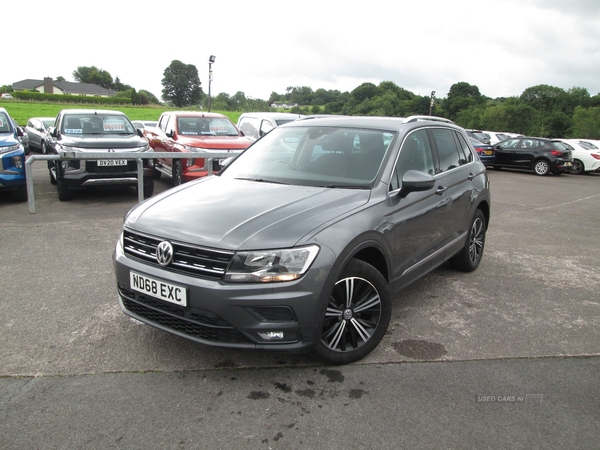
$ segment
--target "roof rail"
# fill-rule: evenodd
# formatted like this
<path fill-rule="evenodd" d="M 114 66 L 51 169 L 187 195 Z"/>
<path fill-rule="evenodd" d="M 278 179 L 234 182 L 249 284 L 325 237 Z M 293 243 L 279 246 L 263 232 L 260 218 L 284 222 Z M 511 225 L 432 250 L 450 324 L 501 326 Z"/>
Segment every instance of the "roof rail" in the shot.
<path fill-rule="evenodd" d="M 418 115 L 414 115 L 408 117 L 403 120 L 403 123 L 409 123 L 418 121 L 422 120 L 423 121 L 435 121 L 447 123 L 454 124 L 454 122 L 448 119 L 441 117 L 436 116 Z"/>

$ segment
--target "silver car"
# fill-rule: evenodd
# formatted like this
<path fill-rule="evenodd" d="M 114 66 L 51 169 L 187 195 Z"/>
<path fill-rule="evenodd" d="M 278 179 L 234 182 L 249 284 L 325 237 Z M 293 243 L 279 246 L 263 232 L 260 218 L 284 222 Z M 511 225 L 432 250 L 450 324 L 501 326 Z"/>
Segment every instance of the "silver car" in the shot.
<path fill-rule="evenodd" d="M 314 352 L 330 365 L 354 362 L 375 349 L 386 332 L 397 292 L 448 260 L 457 270 L 472 271 L 478 267 L 483 254 L 490 213 L 490 195 L 487 172 L 461 128 L 446 120 L 423 116 L 396 118 L 338 116 L 300 120 L 275 128 L 217 174 L 171 189 L 131 209 L 125 218 L 122 235 L 113 254 L 120 308 L 128 315 L 163 330 L 202 343 L 224 347 Z"/>
<path fill-rule="evenodd" d="M 53 126 L 55 121 L 55 117 L 35 117 L 29 119 L 25 128 L 25 132 L 29 139 L 30 148 L 34 150 L 39 151 L 43 154 L 48 154 L 48 144 L 50 141 L 49 128 Z"/>

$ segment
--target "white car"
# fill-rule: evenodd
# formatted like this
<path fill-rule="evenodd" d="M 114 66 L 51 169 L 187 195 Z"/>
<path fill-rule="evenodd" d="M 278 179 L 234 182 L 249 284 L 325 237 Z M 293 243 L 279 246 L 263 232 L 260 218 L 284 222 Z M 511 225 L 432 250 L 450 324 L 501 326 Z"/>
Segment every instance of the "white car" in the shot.
<path fill-rule="evenodd" d="M 491 131 L 483 131 L 484 134 L 489 138 L 490 142 L 491 145 L 495 145 L 497 143 L 510 138 L 514 136 L 508 133 L 495 132 Z"/>
<path fill-rule="evenodd" d="M 286 123 L 292 122 L 304 116 L 300 114 L 271 112 L 256 112 L 252 113 L 242 113 L 238 119 L 237 128 L 242 131 L 247 138 L 254 142 L 255 141 L 277 127 Z"/>
<path fill-rule="evenodd" d="M 573 166 L 570 168 L 569 173 L 574 174 L 582 174 L 586 172 L 600 171 L 600 150 L 594 143 L 579 139 L 562 139 L 560 140 L 572 148 Z"/>

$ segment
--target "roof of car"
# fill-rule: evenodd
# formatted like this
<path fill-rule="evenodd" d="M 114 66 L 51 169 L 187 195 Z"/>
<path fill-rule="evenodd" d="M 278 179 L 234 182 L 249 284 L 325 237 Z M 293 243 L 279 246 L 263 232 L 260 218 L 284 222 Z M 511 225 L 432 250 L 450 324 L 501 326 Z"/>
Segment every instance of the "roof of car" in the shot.
<path fill-rule="evenodd" d="M 183 115 L 191 117 L 196 117 L 217 118 L 226 118 L 228 117 L 222 114 L 210 112 L 192 111 L 168 111 L 163 114 Z"/>
<path fill-rule="evenodd" d="M 240 117 L 261 117 L 284 118 L 300 118 L 305 116 L 301 114 L 277 112 L 248 112 L 240 114 Z"/>
<path fill-rule="evenodd" d="M 85 109 L 65 109 L 61 111 L 61 114 L 95 114 L 93 113 L 100 114 L 107 114 L 126 115 L 123 112 L 114 110 L 105 110 Z"/>
<path fill-rule="evenodd" d="M 451 121 L 444 118 L 433 116 L 410 116 L 405 118 L 397 117 L 356 116 L 330 115 L 318 115 L 316 116 L 307 116 L 285 125 L 286 126 L 327 126 L 369 128 L 387 130 L 398 130 L 404 128 L 409 124 L 431 124 L 452 126 L 459 128 Z"/>

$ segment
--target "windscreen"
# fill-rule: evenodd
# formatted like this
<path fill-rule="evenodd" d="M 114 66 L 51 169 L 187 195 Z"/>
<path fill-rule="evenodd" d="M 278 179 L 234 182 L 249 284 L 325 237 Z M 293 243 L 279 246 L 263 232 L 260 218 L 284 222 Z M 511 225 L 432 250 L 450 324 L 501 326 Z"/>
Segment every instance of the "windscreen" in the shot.
<path fill-rule="evenodd" d="M 123 115 L 99 114 L 89 113 L 91 114 L 71 114 L 65 115 L 62 125 L 62 133 L 69 135 L 96 134 L 103 135 L 101 134 L 112 135 L 133 134 L 136 132 L 132 124 L 127 117 Z"/>
<path fill-rule="evenodd" d="M 396 133 L 375 130 L 328 127 L 306 126 L 276 128 L 252 146 L 232 163 L 221 173 L 222 177 L 254 180 L 256 181 L 314 186 L 360 188 L 368 188 L 376 178 Z"/>
<path fill-rule="evenodd" d="M 231 121 L 226 118 L 191 117 L 179 117 L 178 119 L 177 130 L 179 134 L 184 135 L 229 136 L 237 136 L 239 135 L 238 131 Z"/>
<path fill-rule="evenodd" d="M 4 112 L 0 112 L 0 133 L 8 133 L 12 132 L 10 125 L 9 120 L 7 116 Z"/>

